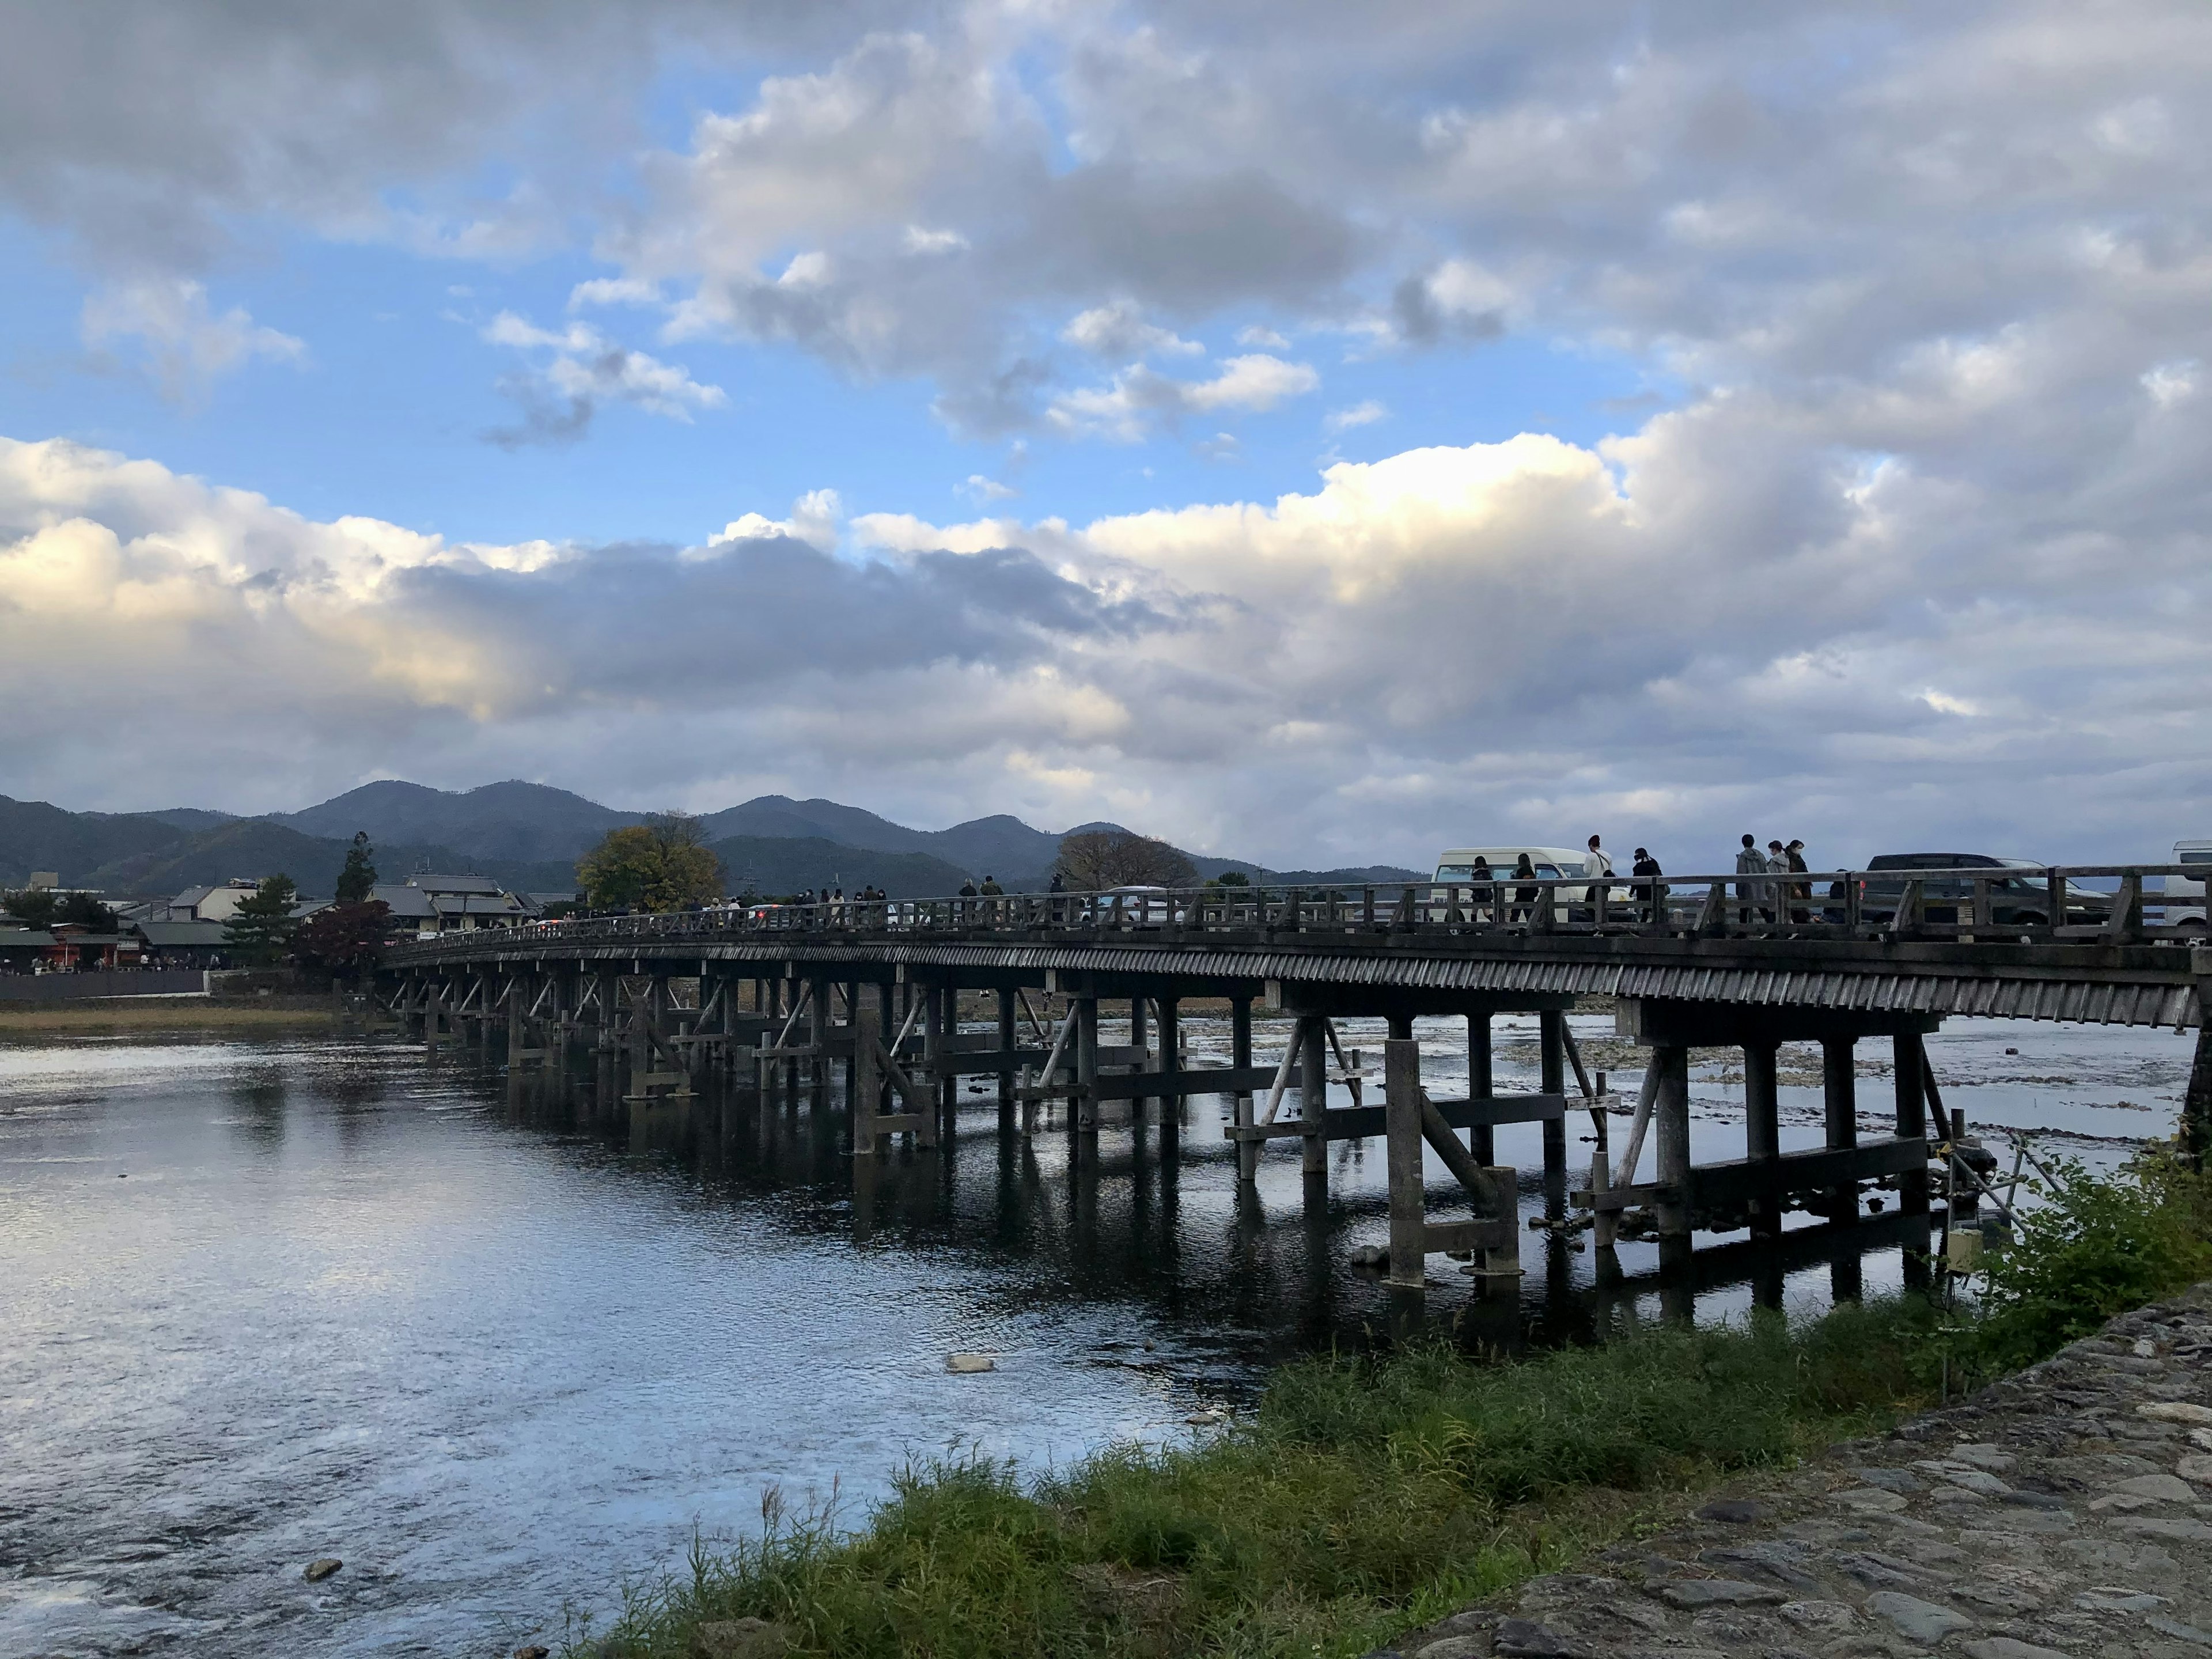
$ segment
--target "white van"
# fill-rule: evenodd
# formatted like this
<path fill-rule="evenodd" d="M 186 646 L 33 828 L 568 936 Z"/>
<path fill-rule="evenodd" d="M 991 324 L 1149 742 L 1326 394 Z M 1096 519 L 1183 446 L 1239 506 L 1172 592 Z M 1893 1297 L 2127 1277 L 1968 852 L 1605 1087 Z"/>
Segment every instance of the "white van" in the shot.
<path fill-rule="evenodd" d="M 2170 875 L 2164 878 L 2164 921 L 2166 926 L 2180 926 L 2202 933 L 2207 927 L 2205 876 L 2192 878 Z M 2212 840 L 2182 840 L 2174 844 L 2172 862 L 2181 866 L 2212 866 Z"/>
<path fill-rule="evenodd" d="M 1441 854 L 1432 879 L 1437 887 L 1431 893 L 1433 917 L 1442 921 L 1452 902 L 1449 886 L 1473 882 L 1474 864 L 1478 856 L 1487 864 L 1491 880 L 1510 880 L 1524 853 L 1540 879 L 1572 879 L 1590 874 L 1590 861 L 1586 849 L 1516 846 L 1449 849 Z M 1585 890 L 1579 888 L 1555 888 L 1555 916 L 1560 922 L 1567 921 L 1570 904 L 1585 902 Z M 1609 902 L 1626 906 L 1631 897 L 1626 886 L 1613 885 Z"/>

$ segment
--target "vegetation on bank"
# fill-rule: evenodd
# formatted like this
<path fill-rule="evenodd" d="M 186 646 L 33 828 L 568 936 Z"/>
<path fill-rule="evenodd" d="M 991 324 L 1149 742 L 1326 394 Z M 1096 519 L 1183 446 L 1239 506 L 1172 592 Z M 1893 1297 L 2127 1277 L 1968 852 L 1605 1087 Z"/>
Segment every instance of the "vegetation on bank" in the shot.
<path fill-rule="evenodd" d="M 313 1030 L 336 1027 L 342 1017 L 328 996 L 299 995 L 232 1001 L 202 997 L 103 999 L 71 1002 L 0 1003 L 0 1039 L 125 1034 L 131 1036 Z"/>
<path fill-rule="evenodd" d="M 1249 1418 L 1192 1447 L 1109 1447 L 1063 1472 L 1025 1479 L 1011 1465 L 978 1457 L 910 1467 L 858 1532 L 766 1502 L 763 1534 L 725 1553 L 696 1548 L 688 1577 L 629 1589 L 611 1631 L 572 1620 L 570 1653 L 633 1656 L 778 1654 L 993 1659 L 997 1656 L 1350 1655 L 1576 1556 L 1735 1471 L 1788 1463 L 1832 1441 L 1875 1431 L 1936 1401 L 1939 1388 L 1986 1381 L 2212 1272 L 2206 1182 L 2160 1148 L 2110 1181 L 2058 1164 L 1975 1305 L 1942 1310 L 1916 1296 L 1849 1305 L 1794 1326 L 1775 1316 L 1722 1330 L 1647 1326 L 1602 1344 L 1500 1363 L 1433 1346 L 1372 1358 L 1310 1358 L 1282 1369 Z"/>

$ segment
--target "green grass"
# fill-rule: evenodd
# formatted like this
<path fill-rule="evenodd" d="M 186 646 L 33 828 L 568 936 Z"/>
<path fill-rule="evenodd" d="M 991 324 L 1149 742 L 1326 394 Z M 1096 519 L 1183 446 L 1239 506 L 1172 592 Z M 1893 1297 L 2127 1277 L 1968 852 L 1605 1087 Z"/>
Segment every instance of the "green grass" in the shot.
<path fill-rule="evenodd" d="M 977 1457 L 909 1467 L 858 1530 L 766 1504 L 763 1535 L 721 1552 L 696 1547 L 688 1577 L 629 1589 L 607 1638 L 573 1626 L 569 1649 L 655 1659 L 693 1653 L 702 1622 L 752 1617 L 781 1626 L 794 1655 L 996 1659 L 1000 1656 L 1347 1656 L 1582 1553 L 1738 1470 L 1787 1465 L 1828 1443 L 1874 1431 L 1931 1401 L 1947 1361 L 1954 1382 L 2027 1362 L 2119 1311 L 2185 1286 L 2207 1270 L 2203 1182 L 2154 1158 L 2116 1182 L 2057 1169 L 2045 1210 L 1996 1274 L 1986 1312 L 1943 1314 L 1916 1297 L 1848 1305 L 1796 1326 L 1771 1316 L 1732 1328 L 1644 1328 L 1595 1347 L 1547 1352 L 1510 1364 L 1431 1346 L 1375 1358 L 1316 1358 L 1283 1367 L 1249 1418 L 1192 1447 L 1110 1446 L 1064 1472 L 1026 1478 L 1012 1466 Z"/>

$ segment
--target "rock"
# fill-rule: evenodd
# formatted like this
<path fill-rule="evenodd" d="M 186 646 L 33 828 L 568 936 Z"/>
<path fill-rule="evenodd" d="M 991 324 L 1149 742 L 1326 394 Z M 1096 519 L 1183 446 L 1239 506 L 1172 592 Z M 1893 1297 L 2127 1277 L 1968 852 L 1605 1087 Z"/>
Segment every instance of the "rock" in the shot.
<path fill-rule="evenodd" d="M 1919 1583 L 1923 1571 L 1915 1564 L 1875 1551 L 1841 1553 L 1832 1559 L 1834 1565 L 1842 1572 L 1874 1589 Z"/>
<path fill-rule="evenodd" d="M 2069 1656 L 2059 1650 L 2026 1643 L 2008 1637 L 1994 1637 L 1961 1644 L 1962 1651 L 1971 1659 L 2071 1659 Z"/>
<path fill-rule="evenodd" d="M 1763 1518 L 1771 1512 L 1768 1506 L 1753 1500 L 1724 1498 L 1705 1504 L 1695 1512 L 1698 1518 L 1712 1522 L 1738 1524 L 1750 1523 Z M 2209 1466 L 2212 1466 L 2212 1460 L 2206 1460 Z"/>
<path fill-rule="evenodd" d="M 1828 1600 L 1811 1599 L 1784 1603 L 1777 1610 L 1780 1617 L 1796 1626 L 1818 1635 L 1844 1635 L 1858 1622 L 1857 1614 L 1846 1604 Z"/>
<path fill-rule="evenodd" d="M 2017 1507 L 2063 1511 L 2066 1506 L 2064 1499 L 2051 1494 L 2015 1489 L 2003 1493 L 1999 1501 Z"/>
<path fill-rule="evenodd" d="M 1757 1640 L 1756 1630 L 1741 1622 L 1732 1610 L 1709 1610 L 1697 1614 L 1692 1620 L 1692 1631 L 1699 1638 L 1714 1644 L 1743 1645 Z"/>
<path fill-rule="evenodd" d="M 1978 1469 L 1946 1471 L 1944 1478 L 1953 1485 L 1984 1497 L 2000 1497 L 2013 1490 L 2008 1484 L 1995 1475 Z"/>
<path fill-rule="evenodd" d="M 2212 1425 L 2212 1407 L 2190 1402 L 2178 1401 L 2154 1401 L 2138 1405 L 2134 1409 L 2136 1416 L 2148 1419 L 2193 1425 Z"/>
<path fill-rule="evenodd" d="M 791 1632 L 783 1626 L 754 1617 L 709 1621 L 699 1625 L 694 1632 L 691 1650 L 694 1659 L 775 1659 L 791 1647 Z"/>
<path fill-rule="evenodd" d="M 2084 1611 L 2094 1613 L 2120 1613 L 2148 1612 L 2165 1604 L 2166 1597 L 2123 1586 L 2098 1586 L 2075 1597 L 2073 1605 Z"/>
<path fill-rule="evenodd" d="M 1786 1598 L 1780 1590 L 1742 1581 L 1722 1578 L 1703 1579 L 1692 1578 L 1654 1581 L 1644 1587 L 1675 1608 L 1692 1609 L 1717 1606 L 1778 1604 Z"/>
<path fill-rule="evenodd" d="M 1850 1489 L 1832 1494 L 1832 1501 L 1849 1509 L 1868 1513 L 1896 1513 L 1907 1508 L 1906 1500 L 1896 1493 L 1869 1486 Z"/>
<path fill-rule="evenodd" d="M 513 1653 L 512 1659 L 550 1659 L 550 1650 L 544 1646 L 533 1644 L 516 1649 Z"/>
<path fill-rule="evenodd" d="M 2201 1483 L 2212 1483 L 2212 1455 L 2191 1454 L 2183 1455 L 2177 1463 L 2177 1472 L 2183 1479 Z"/>
<path fill-rule="evenodd" d="M 1480 1637 L 1462 1635 L 1451 1637 L 1431 1642 L 1411 1651 L 1411 1659 L 1483 1659 L 1489 1649 Z"/>
<path fill-rule="evenodd" d="M 1540 1622 L 1510 1617 L 1500 1620 L 1492 1635 L 1494 1651 L 1510 1659 L 1581 1659 L 1593 1651 L 1585 1645 L 1573 1641 Z M 1415 1659 L 1462 1659 L 1458 1654 L 1438 1655 L 1433 1647 L 1421 1650 Z M 1466 1643 L 1468 1655 L 1480 1654 L 1479 1638 L 1455 1638 L 1452 1641 Z"/>
<path fill-rule="evenodd" d="M 1868 1597 L 1866 1611 L 1887 1622 L 1909 1640 L 1932 1646 L 1960 1632 L 1972 1628 L 1972 1621 L 1947 1607 L 1894 1590 L 1881 1590 Z"/>
<path fill-rule="evenodd" d="M 2212 1427 L 2198 1427 L 2191 1430 L 2189 1437 L 2193 1443 L 2208 1451 L 2212 1451 Z"/>
<path fill-rule="evenodd" d="M 2161 1633 L 2196 1645 L 2212 1646 L 2212 1634 L 2195 1626 L 2160 1613 L 2152 1613 L 2145 1616 L 2143 1623 Z"/>
<path fill-rule="evenodd" d="M 2017 1466 L 2017 1459 L 1993 1444 L 1983 1443 L 1963 1443 L 1953 1449 L 1952 1458 L 1996 1474 L 2008 1473 Z"/>
<path fill-rule="evenodd" d="M 2011 1532 L 2050 1534 L 2070 1532 L 2075 1525 L 2074 1516 L 2062 1509 L 2051 1510 L 2037 1507 L 2010 1507 L 1999 1505 L 1977 1513 L 1976 1518 L 1986 1528 Z"/>
<path fill-rule="evenodd" d="M 302 1571 L 302 1577 L 310 1583 L 320 1582 L 338 1572 L 344 1564 L 337 1558 L 319 1558 L 309 1563 Z"/>
<path fill-rule="evenodd" d="M 1923 1482 L 1907 1470 L 1890 1468 L 1869 1468 L 1852 1470 L 1864 1485 L 1901 1494 L 1917 1494 L 1926 1489 Z"/>
<path fill-rule="evenodd" d="M 1821 1582 L 1802 1566 L 1803 1550 L 1787 1544 L 1759 1543 L 1702 1552 L 1698 1559 L 1707 1565 L 1744 1571 L 1752 1577 L 1765 1578 L 1800 1592 L 1817 1592 L 1822 1589 Z"/>
<path fill-rule="evenodd" d="M 1587 1612 L 1612 1619 L 1652 1635 L 1662 1632 L 1671 1627 L 1668 1614 L 1645 1604 L 1622 1600 L 1603 1600 L 1592 1602 Z"/>
<path fill-rule="evenodd" d="M 1354 1267 L 1376 1269 L 1387 1267 L 1389 1261 L 1388 1248 L 1370 1244 L 1352 1247 L 1347 1253 L 1347 1261 Z"/>
<path fill-rule="evenodd" d="M 2185 1480 L 2172 1474 L 2159 1473 L 2142 1475 L 2119 1482 L 2112 1489 L 2117 1494 L 2136 1497 L 2160 1502 L 2191 1502 L 2197 1494 Z"/>
<path fill-rule="evenodd" d="M 2112 1520 L 2109 1524 L 2113 1530 L 2138 1534 L 2195 1541 L 2212 1540 L 2212 1526 L 2198 1520 L 2124 1516 Z"/>
<path fill-rule="evenodd" d="M 955 1353 L 949 1356 L 945 1363 L 946 1370 L 954 1374 L 973 1374 L 995 1370 L 995 1359 L 991 1356 L 975 1353 Z"/>

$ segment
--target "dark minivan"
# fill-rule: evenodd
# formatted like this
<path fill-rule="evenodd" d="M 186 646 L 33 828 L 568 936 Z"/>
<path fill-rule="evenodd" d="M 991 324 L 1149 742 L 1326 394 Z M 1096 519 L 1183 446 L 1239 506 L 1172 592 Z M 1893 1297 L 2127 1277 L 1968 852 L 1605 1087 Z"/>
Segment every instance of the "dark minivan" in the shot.
<path fill-rule="evenodd" d="M 1900 872 L 1893 880 L 1869 877 L 1862 883 L 1860 913 L 1863 921 L 1879 925 L 1890 921 L 1904 893 L 1907 872 L 1919 871 L 2003 871 L 1990 886 L 1991 923 L 1995 926 L 2042 926 L 2050 921 L 2050 887 L 2045 866 L 2030 860 L 1966 853 L 1925 853 L 1877 855 L 1868 861 L 1868 872 Z M 1929 878 L 1923 883 L 1923 919 L 1933 924 L 1958 924 L 1962 901 L 1971 903 L 1973 876 L 1960 875 Z M 2077 926 L 2100 921 L 2110 908 L 2108 897 L 2068 882 L 2066 923 Z M 1832 885 L 1830 920 L 1842 920 L 1840 912 L 1832 908 L 1846 896 Z"/>

